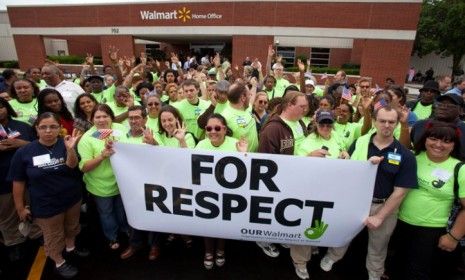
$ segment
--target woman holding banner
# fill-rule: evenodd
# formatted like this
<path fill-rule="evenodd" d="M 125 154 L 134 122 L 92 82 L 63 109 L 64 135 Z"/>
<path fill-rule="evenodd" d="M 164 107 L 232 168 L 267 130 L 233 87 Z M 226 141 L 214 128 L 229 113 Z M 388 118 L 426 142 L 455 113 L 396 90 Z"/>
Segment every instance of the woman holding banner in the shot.
<path fill-rule="evenodd" d="M 451 252 L 455 250 L 460 240 L 465 234 L 465 167 L 460 167 L 458 158 L 460 149 L 460 132 L 455 125 L 448 123 L 433 121 L 426 125 L 425 132 L 421 139 L 415 146 L 417 164 L 418 188 L 410 191 L 405 198 L 400 208 L 398 226 L 399 236 L 402 236 L 399 255 L 401 264 L 404 268 L 402 277 L 406 279 L 447 279 L 447 274 L 455 271 L 449 264 L 453 264 Z M 449 218 L 455 197 L 460 198 L 461 208 L 452 227 L 447 229 Z M 454 194 L 454 184 L 456 184 L 458 193 Z"/>
<path fill-rule="evenodd" d="M 127 130 L 123 125 L 113 122 L 115 117 L 110 107 L 105 104 L 99 104 L 95 108 L 92 114 L 92 120 L 95 125 L 85 133 L 78 145 L 78 149 L 81 159 L 79 166 L 84 174 L 83 179 L 89 192 L 94 198 L 101 222 L 103 233 L 110 243 L 110 248 L 114 250 L 119 249 L 118 234 L 119 229 L 128 235 L 129 230 L 123 205 L 114 173 L 109 158 L 114 152 L 113 147 L 107 143 L 110 141 L 117 140 L 125 134 Z"/>
<path fill-rule="evenodd" d="M 247 152 L 248 144 L 244 137 L 238 140 L 227 135 L 232 135 L 232 133 L 228 127 L 226 121 L 222 115 L 214 113 L 208 118 L 206 127 L 205 128 L 207 138 L 199 142 L 195 148 L 200 149 L 218 151 L 225 151 L 227 152 L 236 151 L 244 153 Z M 212 269 L 214 263 L 219 267 L 223 266 L 225 262 L 225 240 L 206 237 L 204 237 L 205 250 L 204 261 L 204 265 L 207 270 Z"/>
<path fill-rule="evenodd" d="M 349 156 L 346 150 L 345 145 L 336 132 L 334 132 L 334 116 L 331 111 L 319 109 L 316 114 L 316 126 L 313 133 L 309 135 L 302 141 L 301 145 L 297 148 L 296 155 L 319 157 L 338 158 L 347 159 Z"/>

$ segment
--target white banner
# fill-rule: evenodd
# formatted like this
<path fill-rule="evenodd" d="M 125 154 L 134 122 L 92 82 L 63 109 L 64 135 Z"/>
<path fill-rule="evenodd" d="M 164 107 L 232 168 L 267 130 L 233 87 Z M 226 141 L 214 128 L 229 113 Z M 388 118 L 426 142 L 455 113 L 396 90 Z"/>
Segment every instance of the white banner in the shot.
<path fill-rule="evenodd" d="M 264 241 L 278 243 L 324 246 L 341 246 L 347 244 L 363 227 L 363 222 L 369 213 L 377 167 L 368 162 L 252 153 L 243 154 L 235 152 L 227 153 L 188 149 L 116 143 L 115 148 L 116 153 L 110 159 L 115 172 L 129 223 L 134 228 L 152 231 L 253 241 Z"/>

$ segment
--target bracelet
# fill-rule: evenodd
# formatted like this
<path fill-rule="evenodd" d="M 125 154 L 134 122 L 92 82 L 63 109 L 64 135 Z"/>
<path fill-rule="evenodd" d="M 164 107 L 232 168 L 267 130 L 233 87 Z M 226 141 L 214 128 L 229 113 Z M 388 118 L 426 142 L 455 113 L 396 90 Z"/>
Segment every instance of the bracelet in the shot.
<path fill-rule="evenodd" d="M 457 242 L 461 241 L 459 240 L 461 239 L 458 239 L 453 235 L 452 234 L 449 230 L 447 233 L 451 238 L 452 236 L 452 240 L 453 239 Z"/>

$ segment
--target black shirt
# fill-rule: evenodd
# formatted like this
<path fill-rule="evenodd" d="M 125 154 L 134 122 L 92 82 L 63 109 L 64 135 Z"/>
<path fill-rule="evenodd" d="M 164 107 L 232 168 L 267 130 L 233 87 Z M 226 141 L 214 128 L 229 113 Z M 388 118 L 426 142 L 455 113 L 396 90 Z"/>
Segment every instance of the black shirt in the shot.
<path fill-rule="evenodd" d="M 12 183 L 6 180 L 11 160 L 17 149 L 12 149 L 14 150 L 0 151 L 0 195 L 4 194 L 11 193 L 12 189 Z M 32 141 L 36 138 L 33 130 L 31 126 L 23 122 L 11 119 L 9 119 L 7 124 L 4 128 L 7 132 L 12 133 L 10 132 L 16 131 L 21 134 L 16 138 L 27 141 Z"/>
<path fill-rule="evenodd" d="M 367 159 L 373 156 L 385 157 L 379 165 L 375 181 L 375 185 L 373 197 L 380 199 L 386 199 L 392 194 L 394 187 L 411 188 L 415 188 L 418 186 L 417 181 L 417 166 L 415 157 L 413 153 L 402 145 L 401 145 L 399 141 L 395 139 L 389 146 L 381 150 L 376 147 L 373 142 L 373 137 L 377 134 L 373 134 L 370 139 L 370 144 L 369 142 Z M 389 154 L 392 153 L 400 155 L 400 162 L 393 161 L 389 162 Z M 355 141 L 350 148 L 348 153 L 352 154 L 355 148 Z"/>

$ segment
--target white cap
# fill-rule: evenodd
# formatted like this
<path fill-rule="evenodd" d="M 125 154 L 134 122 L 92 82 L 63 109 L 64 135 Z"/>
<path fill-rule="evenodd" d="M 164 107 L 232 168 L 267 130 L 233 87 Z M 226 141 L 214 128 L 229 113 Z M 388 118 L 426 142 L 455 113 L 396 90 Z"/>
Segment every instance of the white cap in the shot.
<path fill-rule="evenodd" d="M 308 78 L 305 82 L 305 85 L 310 85 L 314 87 L 315 87 L 315 82 L 313 80 L 309 79 Z"/>

